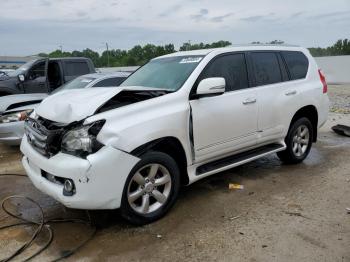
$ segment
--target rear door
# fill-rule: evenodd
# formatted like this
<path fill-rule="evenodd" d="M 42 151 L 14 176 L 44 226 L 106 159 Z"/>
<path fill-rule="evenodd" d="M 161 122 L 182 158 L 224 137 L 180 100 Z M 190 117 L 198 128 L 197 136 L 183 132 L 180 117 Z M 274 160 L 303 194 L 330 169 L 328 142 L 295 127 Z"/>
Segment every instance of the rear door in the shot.
<path fill-rule="evenodd" d="M 48 59 L 41 59 L 37 61 L 33 64 L 33 65 L 28 71 L 26 75 L 25 80 L 23 84 L 25 92 L 26 93 L 48 93 L 47 75 Z"/>
<path fill-rule="evenodd" d="M 197 162 L 256 145 L 257 136 L 257 95 L 255 90 L 249 87 L 248 74 L 247 66 L 244 53 L 233 53 L 219 56 L 213 59 L 203 71 L 196 83 L 195 88 L 202 79 L 213 77 L 223 77 L 226 81 L 226 90 L 224 94 L 216 96 L 190 100 L 190 104 L 192 112 L 193 132 L 193 137 L 196 163 Z"/>
<path fill-rule="evenodd" d="M 251 52 L 250 56 L 254 71 L 255 84 L 258 95 L 259 104 L 258 125 L 258 129 L 259 133 L 258 138 L 258 143 L 263 143 L 274 142 L 283 138 L 284 135 L 288 130 L 291 119 L 299 106 L 299 96 L 301 91 L 297 82 L 290 81 L 290 76 L 283 58 L 281 52 L 267 51 L 260 51 L 258 52 Z"/>
<path fill-rule="evenodd" d="M 81 75 L 88 74 L 90 73 L 90 69 L 88 64 L 87 61 L 81 60 L 65 60 L 63 61 L 64 67 L 64 81 L 67 82 Z"/>

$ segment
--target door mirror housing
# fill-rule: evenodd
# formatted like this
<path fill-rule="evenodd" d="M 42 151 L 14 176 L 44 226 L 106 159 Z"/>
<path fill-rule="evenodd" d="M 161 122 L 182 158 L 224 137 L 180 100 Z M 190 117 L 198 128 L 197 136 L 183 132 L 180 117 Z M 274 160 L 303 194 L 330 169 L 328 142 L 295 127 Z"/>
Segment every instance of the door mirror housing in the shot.
<path fill-rule="evenodd" d="M 18 78 L 20 82 L 24 82 L 25 80 L 25 75 L 24 74 L 20 74 L 19 73 Z"/>
<path fill-rule="evenodd" d="M 225 91 L 226 82 L 224 78 L 220 77 L 214 77 L 210 78 L 207 78 L 200 81 L 197 88 L 196 95 L 195 95 L 197 98 L 204 97 L 220 95 L 224 93 Z"/>

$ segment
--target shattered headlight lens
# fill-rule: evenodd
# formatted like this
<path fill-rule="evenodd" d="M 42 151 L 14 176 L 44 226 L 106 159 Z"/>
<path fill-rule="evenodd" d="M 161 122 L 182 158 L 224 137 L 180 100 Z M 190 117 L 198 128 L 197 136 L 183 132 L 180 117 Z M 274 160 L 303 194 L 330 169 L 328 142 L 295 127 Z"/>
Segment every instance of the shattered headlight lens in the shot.
<path fill-rule="evenodd" d="M 26 120 L 28 116 L 33 110 L 31 109 L 29 110 L 27 110 L 10 113 L 7 113 L 0 116 L 0 123 L 6 123 L 22 121 Z"/>
<path fill-rule="evenodd" d="M 71 154 L 78 156 L 82 156 L 83 157 L 91 153 L 93 153 L 100 149 L 103 145 L 97 141 L 96 137 L 102 128 L 105 122 L 104 119 L 85 126 L 81 126 L 77 128 L 67 131 L 63 136 L 61 145 L 62 151 Z"/>

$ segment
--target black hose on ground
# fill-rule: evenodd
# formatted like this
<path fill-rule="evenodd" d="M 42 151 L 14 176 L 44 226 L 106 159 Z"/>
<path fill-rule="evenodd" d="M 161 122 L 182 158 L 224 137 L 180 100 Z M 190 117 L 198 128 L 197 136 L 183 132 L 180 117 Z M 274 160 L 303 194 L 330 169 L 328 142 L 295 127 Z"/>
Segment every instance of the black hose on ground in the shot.
<path fill-rule="evenodd" d="M 0 260 L 0 262 L 6 262 L 10 261 L 25 251 L 36 239 L 43 229 L 47 230 L 49 235 L 47 240 L 43 246 L 37 251 L 32 255 L 22 261 L 28 261 L 32 259 L 40 254 L 49 247 L 54 237 L 53 230 L 51 229 L 49 224 L 56 223 L 77 223 L 84 224 L 90 226 L 93 230 L 90 236 L 80 244 L 78 246 L 67 252 L 66 252 L 61 256 L 52 260 L 53 261 L 59 261 L 72 255 L 82 247 L 89 241 L 94 237 L 97 231 L 96 227 L 92 226 L 91 218 L 89 212 L 87 211 L 87 216 L 88 220 L 76 219 L 55 219 L 45 220 L 45 216 L 44 211 L 40 205 L 34 200 L 28 197 L 19 195 L 15 195 L 4 198 L 2 201 L 1 206 L 2 210 L 10 217 L 20 220 L 20 222 L 3 226 L 0 227 L 0 231 L 10 228 L 15 227 L 27 225 L 32 226 L 37 226 L 29 240 L 27 241 L 19 248 L 9 256 Z M 13 213 L 6 208 L 6 203 L 12 199 L 21 199 L 30 202 L 36 206 L 40 212 L 40 221 L 32 221 L 24 218 L 17 214 Z M 26 175 L 16 174 L 0 174 L 0 176 L 16 176 L 27 177 Z"/>

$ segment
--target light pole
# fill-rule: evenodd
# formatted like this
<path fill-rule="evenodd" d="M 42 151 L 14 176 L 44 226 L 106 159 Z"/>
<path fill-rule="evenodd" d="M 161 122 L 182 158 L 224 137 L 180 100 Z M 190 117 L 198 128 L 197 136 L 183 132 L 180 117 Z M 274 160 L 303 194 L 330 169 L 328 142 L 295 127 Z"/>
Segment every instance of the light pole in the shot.
<path fill-rule="evenodd" d="M 59 45 L 61 53 L 63 53 L 63 49 L 62 45 Z"/>
<path fill-rule="evenodd" d="M 109 68 L 109 49 L 107 41 L 105 44 L 106 44 L 107 54 L 107 64 Z"/>

